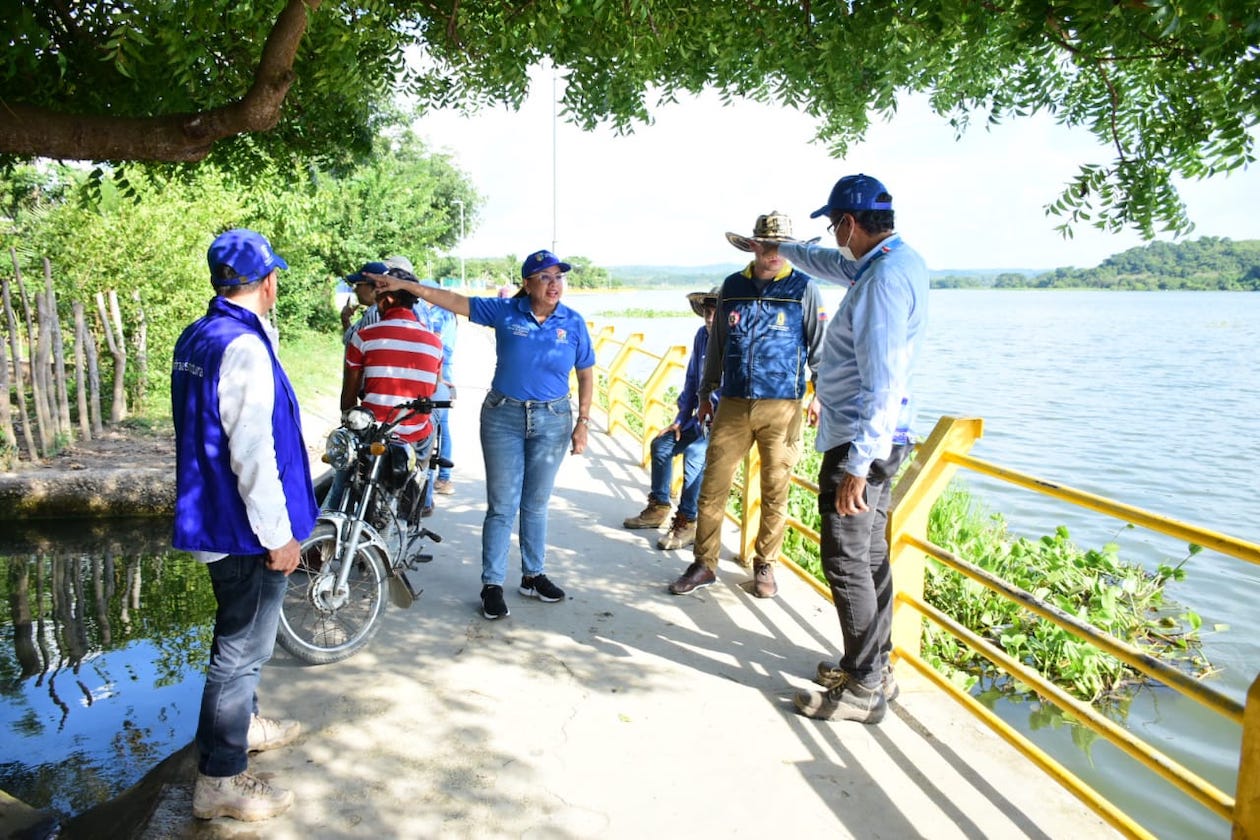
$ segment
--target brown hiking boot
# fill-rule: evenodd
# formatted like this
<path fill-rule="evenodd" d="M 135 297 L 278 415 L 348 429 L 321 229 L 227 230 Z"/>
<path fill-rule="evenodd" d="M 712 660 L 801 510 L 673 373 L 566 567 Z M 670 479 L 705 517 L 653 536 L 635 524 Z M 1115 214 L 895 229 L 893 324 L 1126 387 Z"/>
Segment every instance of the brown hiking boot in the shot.
<path fill-rule="evenodd" d="M 864 686 L 846 674 L 838 684 L 823 692 L 798 692 L 794 699 L 794 705 L 801 714 L 820 720 L 850 720 L 870 724 L 878 724 L 883 718 L 887 710 L 887 703 L 880 686 Z"/>
<path fill-rule="evenodd" d="M 840 684 L 847 678 L 845 672 L 839 668 L 839 664 L 826 661 L 818 662 L 816 675 L 814 682 L 828 689 Z M 893 702 L 899 695 L 899 688 L 891 665 L 885 667 L 881 674 L 881 688 L 887 702 Z"/>
<path fill-rule="evenodd" d="M 683 575 L 669 585 L 669 590 L 672 594 L 679 595 L 687 594 L 697 589 L 709 586 L 716 581 L 716 573 L 700 561 L 694 561 L 688 566 Z"/>
<path fill-rule="evenodd" d="M 766 562 L 754 562 L 753 594 L 760 598 L 770 598 L 776 596 L 778 589 L 774 577 L 773 564 Z"/>
<path fill-rule="evenodd" d="M 647 505 L 638 515 L 625 519 L 622 525 L 627 529 L 637 529 L 658 528 L 667 520 L 672 507 L 670 503 L 659 503 L 649 498 Z"/>
<path fill-rule="evenodd" d="M 244 821 L 256 821 L 269 819 L 286 811 L 293 805 L 294 795 L 291 791 L 273 786 L 246 771 L 231 777 L 213 777 L 198 773 L 194 788 L 193 805 L 194 818 L 206 820 L 221 817 L 229 817 Z"/>
<path fill-rule="evenodd" d="M 658 540 L 657 547 L 662 550 L 674 550 L 688 547 L 694 545 L 696 532 L 696 520 L 686 518 L 680 513 L 675 513 L 669 531 Z"/>

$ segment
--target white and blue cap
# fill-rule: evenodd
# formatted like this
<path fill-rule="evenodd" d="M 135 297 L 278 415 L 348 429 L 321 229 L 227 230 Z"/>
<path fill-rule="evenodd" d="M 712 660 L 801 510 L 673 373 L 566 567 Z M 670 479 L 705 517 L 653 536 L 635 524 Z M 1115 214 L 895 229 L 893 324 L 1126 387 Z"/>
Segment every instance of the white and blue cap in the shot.
<path fill-rule="evenodd" d="M 207 257 L 212 283 L 215 287 L 243 285 L 259 281 L 276 269 L 288 269 L 287 261 L 275 253 L 269 241 L 261 234 L 248 229 L 239 228 L 226 231 L 217 237 L 208 249 Z"/>
<path fill-rule="evenodd" d="M 809 215 L 811 219 L 838 213 L 877 210 L 893 210 L 891 197 L 882 183 L 873 177 L 862 174 L 844 176 L 834 184 L 826 204 Z M 888 200 L 878 200 L 881 195 L 888 196 Z"/>
<path fill-rule="evenodd" d="M 562 261 L 554 254 L 547 250 L 541 250 L 531 254 L 523 261 L 521 269 L 521 278 L 525 279 L 549 267 L 558 266 L 562 272 L 566 273 L 572 270 L 570 264 Z"/>

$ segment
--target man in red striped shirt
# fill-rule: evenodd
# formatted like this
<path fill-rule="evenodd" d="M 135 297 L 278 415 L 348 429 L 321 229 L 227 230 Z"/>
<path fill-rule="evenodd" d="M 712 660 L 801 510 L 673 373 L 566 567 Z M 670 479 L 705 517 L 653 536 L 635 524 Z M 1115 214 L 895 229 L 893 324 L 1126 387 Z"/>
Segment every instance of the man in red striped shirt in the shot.
<path fill-rule="evenodd" d="M 394 290 L 377 294 L 377 308 L 383 315 L 378 322 L 363 327 L 354 334 L 346 348 L 341 405 L 343 412 L 361 402 L 379 420 L 388 420 L 394 406 L 421 397 L 432 397 L 439 380 L 443 350 L 440 337 L 419 323 L 412 309 L 418 299 L 409 292 Z M 399 437 L 413 446 L 423 442 L 431 433 L 430 415 L 420 414 L 395 429 Z"/>

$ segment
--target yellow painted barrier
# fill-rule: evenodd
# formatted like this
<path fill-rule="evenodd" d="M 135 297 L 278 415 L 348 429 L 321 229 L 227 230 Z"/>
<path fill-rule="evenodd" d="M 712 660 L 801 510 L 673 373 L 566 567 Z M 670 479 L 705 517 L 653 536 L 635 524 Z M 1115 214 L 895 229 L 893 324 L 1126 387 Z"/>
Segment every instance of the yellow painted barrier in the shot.
<path fill-rule="evenodd" d="M 1065 711 L 1198 802 L 1231 823 L 1233 840 L 1260 840 L 1260 676 L 1251 685 L 1245 705 L 1191 677 L 929 542 L 927 532 L 930 510 L 959 469 L 966 469 L 1259 565 L 1259 545 L 1009 469 L 971 456 L 969 451 L 984 433 L 981 419 L 941 417 L 894 489 L 888 536 L 895 591 L 893 623 L 894 660 L 899 667 L 913 667 L 946 692 L 1119 831 L 1132 838 L 1152 837 L 1143 827 L 934 670 L 920 656 L 925 621 L 933 622 Z M 1064 692 L 1034 669 L 1014 659 L 923 600 L 926 563 L 929 556 L 1121 660 L 1242 727 L 1236 794 L 1231 797 L 1152 746 Z M 619 344 L 608 327 L 600 334 L 604 348 L 619 348 L 606 370 L 607 431 L 623 428 L 644 443 L 645 458 L 652 437 L 663 425 L 652 426 L 652 418 L 671 374 L 682 367 L 687 349 L 676 346 L 663 356 L 644 387 L 626 380 L 625 370 L 631 354 L 647 354 L 639 334 Z M 760 508 L 758 454 L 754 446 L 745 459 L 739 523 L 741 560 L 752 556 Z M 783 563 L 830 601 L 830 588 L 785 556 Z M 819 533 L 793 518 L 787 526 L 817 545 Z M 643 409 L 634 413 L 627 396 L 639 388 Z M 625 421 L 633 413 L 639 417 L 644 433 L 637 436 Z M 792 482 L 816 494 L 817 486 L 796 476 Z"/>

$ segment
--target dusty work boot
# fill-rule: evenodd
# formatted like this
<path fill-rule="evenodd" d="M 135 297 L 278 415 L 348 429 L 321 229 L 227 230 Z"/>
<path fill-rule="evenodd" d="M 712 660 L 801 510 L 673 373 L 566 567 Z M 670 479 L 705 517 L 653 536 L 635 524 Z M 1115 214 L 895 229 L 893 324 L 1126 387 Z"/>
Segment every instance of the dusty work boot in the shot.
<path fill-rule="evenodd" d="M 301 727 L 300 723 L 294 720 L 265 718 L 254 714 L 250 721 L 247 738 L 247 749 L 251 752 L 258 752 L 272 750 L 286 745 L 296 739 L 300 733 Z"/>
<path fill-rule="evenodd" d="M 696 528 L 696 519 L 687 519 L 682 513 L 675 513 L 669 531 L 658 540 L 657 547 L 662 550 L 674 550 L 692 546 L 695 542 Z"/>
<path fill-rule="evenodd" d="M 836 662 L 823 661 L 818 663 L 816 675 L 814 682 L 828 689 L 833 687 L 843 681 L 846 675 Z M 881 687 L 886 701 L 891 702 L 899 696 L 899 688 L 891 665 L 887 665 L 881 673 Z"/>
<path fill-rule="evenodd" d="M 876 724 L 882 720 L 887 710 L 887 703 L 880 686 L 864 686 L 846 673 L 837 685 L 823 692 L 802 691 L 797 693 L 794 699 L 795 706 L 801 714 L 818 720 L 851 720 L 868 724 Z"/>
<path fill-rule="evenodd" d="M 679 595 L 687 594 L 697 589 L 712 585 L 716 580 L 716 573 L 700 561 L 695 561 L 688 566 L 683 575 L 669 585 L 669 590 L 672 594 Z"/>
<path fill-rule="evenodd" d="M 777 594 L 778 588 L 774 577 L 773 564 L 758 560 L 754 565 L 753 594 L 760 598 L 771 598 Z"/>
<path fill-rule="evenodd" d="M 246 771 L 231 777 L 213 777 L 198 773 L 194 788 L 193 803 L 194 818 L 207 820 L 222 817 L 229 817 L 244 821 L 256 821 L 269 819 L 288 810 L 294 804 L 294 794 L 290 790 L 274 787 Z"/>
<path fill-rule="evenodd" d="M 623 526 L 627 529 L 639 529 L 658 528 L 668 519 L 672 504 L 666 503 L 661 503 L 649 498 L 646 506 L 638 515 L 624 519 Z"/>

